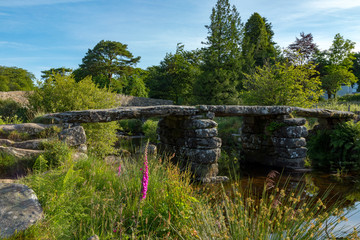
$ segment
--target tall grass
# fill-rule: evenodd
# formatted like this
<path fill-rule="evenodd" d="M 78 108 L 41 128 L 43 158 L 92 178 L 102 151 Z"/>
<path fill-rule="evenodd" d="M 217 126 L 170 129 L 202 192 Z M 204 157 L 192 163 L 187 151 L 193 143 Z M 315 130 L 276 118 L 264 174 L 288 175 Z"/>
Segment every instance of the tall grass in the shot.
<path fill-rule="evenodd" d="M 146 199 L 140 200 L 143 157 L 136 159 L 122 159 L 120 163 L 112 165 L 107 165 L 100 159 L 91 157 L 74 162 L 70 160 L 65 161 L 61 166 L 45 173 L 37 172 L 21 180 L 36 192 L 45 214 L 43 220 L 26 231 L 17 235 L 12 239 L 86 239 L 95 234 L 102 239 L 287 239 L 326 239 L 330 236 L 334 226 L 344 217 L 340 209 L 335 206 L 325 206 L 326 202 L 320 197 L 308 197 L 304 189 L 299 187 L 287 192 L 284 186 L 273 185 L 271 190 L 265 190 L 259 198 L 253 196 L 251 185 L 244 189 L 234 183 L 230 192 L 220 188 L 220 190 L 212 193 L 202 190 L 195 190 L 190 183 L 190 175 L 179 171 L 177 167 L 169 162 L 169 158 L 149 156 L 149 184 Z"/>

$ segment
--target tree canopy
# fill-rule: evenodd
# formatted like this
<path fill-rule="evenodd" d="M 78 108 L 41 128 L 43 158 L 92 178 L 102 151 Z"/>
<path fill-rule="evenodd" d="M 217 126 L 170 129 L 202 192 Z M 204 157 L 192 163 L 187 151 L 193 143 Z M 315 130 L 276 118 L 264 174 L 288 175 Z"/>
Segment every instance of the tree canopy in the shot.
<path fill-rule="evenodd" d="M 353 65 L 353 60 L 355 59 L 354 54 L 352 51 L 355 47 L 355 43 L 347 39 L 345 40 L 340 34 L 336 34 L 334 38 L 333 42 L 329 50 L 322 51 L 317 54 L 316 61 L 319 65 L 318 69 L 320 70 L 323 89 L 327 92 L 328 98 L 334 97 L 337 91 L 341 88 L 342 84 L 349 85 L 347 86 L 354 84 L 357 80 L 356 76 L 352 73 L 351 69 Z"/>
<path fill-rule="evenodd" d="M 119 42 L 113 41 L 106 41 L 102 40 L 92 49 L 89 49 L 85 56 L 82 60 L 82 64 L 79 65 L 80 68 L 75 71 L 74 74 L 77 81 L 78 81 L 89 75 L 93 77 L 93 81 L 100 87 L 111 87 L 112 81 L 121 81 L 121 78 L 131 75 L 134 71 L 134 67 L 139 61 L 141 57 L 134 57 L 132 53 L 127 50 L 127 45 Z"/>
<path fill-rule="evenodd" d="M 313 60 L 314 57 L 319 50 L 317 45 L 314 43 L 312 34 L 310 33 L 306 34 L 303 32 L 301 32 L 300 35 L 301 38 L 296 38 L 295 42 L 289 45 L 286 52 L 286 56 L 290 62 L 291 62 L 296 65 L 300 65 L 308 63 L 308 62 Z"/>
<path fill-rule="evenodd" d="M 212 13 L 210 17 L 211 23 L 205 26 L 208 30 L 207 41 L 203 44 L 207 45 L 203 50 L 204 52 L 202 70 L 203 72 L 196 83 L 194 91 L 198 103 L 225 104 L 233 104 L 238 102 L 238 90 L 237 90 L 241 73 L 241 53 L 240 48 L 242 40 L 242 30 L 243 26 L 238 12 L 235 6 L 231 7 L 228 0 L 218 0 L 215 7 L 212 9 Z"/>
<path fill-rule="evenodd" d="M 271 23 L 268 23 L 266 18 L 261 17 L 259 13 L 254 12 L 251 16 L 246 23 L 244 29 L 244 40 L 242 44 L 242 55 L 246 63 L 244 66 L 243 71 L 246 73 L 250 73 L 251 69 L 257 66 L 263 66 L 270 58 L 274 58 L 277 54 L 276 51 L 275 44 L 272 39 L 274 34 L 272 30 Z"/>
<path fill-rule="evenodd" d="M 34 85 L 33 81 L 35 80 L 35 76 L 31 73 L 21 68 L 13 67 L 0 66 L 0 91 L 29 91 L 34 89 Z"/>
<path fill-rule="evenodd" d="M 184 50 L 184 45 L 179 43 L 176 50 L 175 54 L 167 53 L 163 61 L 161 61 L 159 66 L 155 66 L 148 68 L 149 74 L 146 81 L 150 88 L 150 97 L 173 100 L 175 104 L 188 104 L 192 102 L 193 90 L 193 86 L 200 73 L 200 51 L 196 50 L 192 51 L 188 51 Z"/>
<path fill-rule="evenodd" d="M 318 101 L 319 98 L 323 93 L 320 80 L 314 64 L 310 63 L 306 65 L 296 66 L 293 65 L 288 62 L 277 62 L 273 64 L 266 63 L 263 67 L 257 67 L 255 72 L 246 76 L 244 83 L 244 89 L 242 92 L 242 98 L 245 104 L 254 105 L 284 105 L 305 107 L 309 107 Z"/>

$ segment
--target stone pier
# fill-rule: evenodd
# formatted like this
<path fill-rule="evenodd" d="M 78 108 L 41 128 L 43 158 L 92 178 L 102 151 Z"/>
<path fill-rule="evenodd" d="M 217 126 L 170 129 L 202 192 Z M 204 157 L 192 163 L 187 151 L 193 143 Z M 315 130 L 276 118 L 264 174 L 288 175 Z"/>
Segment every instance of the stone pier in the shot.
<path fill-rule="evenodd" d="M 161 148 L 171 152 L 175 153 L 174 160 L 180 164 L 182 168 L 189 167 L 196 179 L 206 183 L 212 181 L 216 178 L 218 171 L 218 165 L 217 161 L 220 156 L 221 148 L 221 139 L 217 137 L 217 124 L 215 121 L 208 119 L 202 119 L 201 116 L 183 117 L 174 117 L 168 116 L 159 121 L 158 128 L 159 137 L 161 144 Z"/>
<path fill-rule="evenodd" d="M 305 125 L 307 119 L 301 118 L 290 118 L 286 115 L 282 115 L 278 116 L 248 116 L 244 117 L 241 139 L 243 156 L 247 162 L 256 163 L 278 167 L 295 168 L 303 167 L 307 151 L 305 138 L 308 134 Z"/>

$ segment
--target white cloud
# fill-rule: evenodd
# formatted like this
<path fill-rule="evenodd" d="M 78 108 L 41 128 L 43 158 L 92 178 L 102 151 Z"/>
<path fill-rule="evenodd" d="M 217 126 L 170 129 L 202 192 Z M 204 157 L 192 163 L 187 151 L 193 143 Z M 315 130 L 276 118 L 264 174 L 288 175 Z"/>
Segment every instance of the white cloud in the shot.
<path fill-rule="evenodd" d="M 26 6 L 45 5 L 49 5 L 65 3 L 74 3 L 88 1 L 90 0 L 0 0 L 0 7 L 19 7 Z"/>

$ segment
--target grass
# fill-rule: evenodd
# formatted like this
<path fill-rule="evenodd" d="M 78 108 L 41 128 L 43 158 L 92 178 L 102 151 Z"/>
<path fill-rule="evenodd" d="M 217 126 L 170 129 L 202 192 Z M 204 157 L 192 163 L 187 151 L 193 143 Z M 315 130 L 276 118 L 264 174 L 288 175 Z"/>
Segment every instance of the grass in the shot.
<path fill-rule="evenodd" d="M 101 159 L 91 157 L 73 162 L 70 157 L 64 158 L 60 165 L 45 172 L 37 171 L 20 180 L 35 191 L 44 210 L 44 218 L 38 223 L 27 230 L 16 235 L 11 239 L 86 239 L 95 234 L 102 239 L 326 239 L 331 236 L 331 231 L 338 221 L 343 220 L 344 215 L 335 205 L 327 206 L 322 196 L 309 197 L 301 186 L 288 191 L 285 186 L 276 185 L 269 176 L 268 186 L 259 196 L 253 193 L 251 185 L 243 188 L 236 184 L 228 191 L 220 187 L 218 191 L 198 190 L 190 181 L 190 174 L 181 171 L 166 157 L 149 156 L 149 186 L 146 199 L 140 200 L 143 157 L 136 159 L 123 159 L 116 165 L 106 165 Z M 121 173 L 117 172 L 121 164 Z"/>
<path fill-rule="evenodd" d="M 319 102 L 316 106 L 315 104 L 314 108 L 328 109 L 333 110 L 346 111 L 350 111 L 348 110 L 355 112 L 360 111 L 360 106 L 359 102 L 349 101 L 341 101 L 341 97 L 340 99 L 333 99 L 325 101 Z"/>

